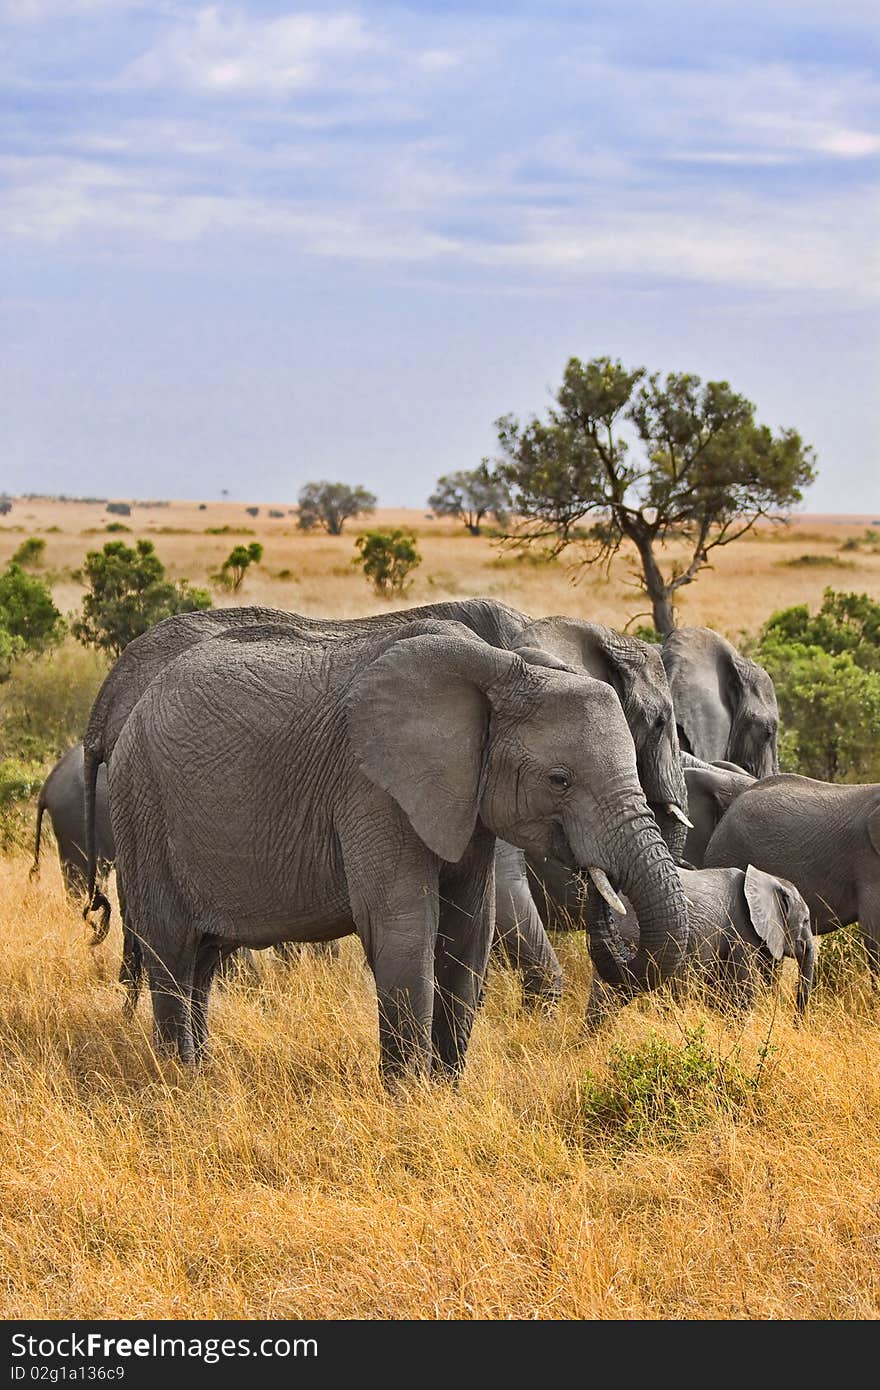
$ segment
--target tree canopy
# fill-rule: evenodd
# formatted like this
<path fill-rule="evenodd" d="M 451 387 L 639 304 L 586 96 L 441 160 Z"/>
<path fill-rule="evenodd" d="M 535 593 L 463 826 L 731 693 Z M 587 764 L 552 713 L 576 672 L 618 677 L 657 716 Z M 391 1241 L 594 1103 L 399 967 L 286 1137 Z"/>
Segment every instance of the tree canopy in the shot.
<path fill-rule="evenodd" d="M 482 519 L 490 515 L 501 525 L 505 525 L 511 501 L 510 490 L 504 479 L 491 471 L 488 459 L 484 458 L 478 467 L 469 471 L 460 471 L 439 477 L 435 491 L 427 501 L 434 514 L 459 517 L 472 535 L 480 535 Z"/>
<path fill-rule="evenodd" d="M 330 535 L 341 535 L 346 519 L 375 511 L 377 497 L 363 487 L 352 488 L 345 484 L 326 481 L 306 483 L 300 491 L 298 499 L 299 512 L 298 525 L 302 530 L 310 530 L 320 525 Z"/>
<path fill-rule="evenodd" d="M 85 644 L 119 655 L 127 644 L 163 618 L 177 613 L 203 610 L 211 607 L 211 596 L 204 590 L 190 587 L 186 580 L 176 583 L 165 578 L 165 568 L 150 541 L 138 539 L 135 550 L 121 541 L 107 542 L 101 551 L 88 552 L 84 567 L 84 575 L 90 590 L 83 599 L 82 616 L 72 623 L 73 634 Z"/>
<path fill-rule="evenodd" d="M 674 627 L 673 595 L 709 564 L 712 551 L 741 537 L 762 517 L 774 517 L 802 499 L 802 489 L 816 477 L 812 451 L 793 428 L 774 432 L 755 421 L 755 406 L 723 381 L 703 382 L 689 373 L 652 374 L 602 356 L 585 363 L 572 357 L 546 421 L 534 417 L 522 425 L 512 414 L 495 421 L 501 450 L 498 474 L 514 491 L 514 507 L 524 520 L 521 542 L 552 536 L 556 550 L 577 543 L 584 564 L 608 561 L 628 539 L 639 554 L 638 583 L 651 601 L 654 626 L 664 635 Z M 684 554 L 663 563 L 662 548 L 666 542 L 684 543 Z"/>

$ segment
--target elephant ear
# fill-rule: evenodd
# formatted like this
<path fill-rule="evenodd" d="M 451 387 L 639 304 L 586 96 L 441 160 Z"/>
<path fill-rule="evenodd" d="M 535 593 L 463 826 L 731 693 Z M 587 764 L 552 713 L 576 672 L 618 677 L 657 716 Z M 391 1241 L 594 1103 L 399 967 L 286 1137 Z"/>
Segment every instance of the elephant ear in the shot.
<path fill-rule="evenodd" d="M 539 647 L 528 645 L 526 646 L 516 646 L 515 651 L 522 661 L 531 666 L 539 666 L 572 674 L 577 674 L 577 669 Z"/>
<path fill-rule="evenodd" d="M 880 806 L 878 806 L 868 818 L 867 823 L 868 834 L 871 843 L 875 851 L 880 855 Z"/>
<path fill-rule="evenodd" d="M 785 932 L 785 914 L 780 903 L 777 880 L 750 864 L 745 871 L 744 891 L 753 927 L 776 961 L 781 961 L 785 954 L 786 939 Z"/>
<path fill-rule="evenodd" d="M 641 643 L 602 625 L 564 617 L 558 616 L 533 621 L 522 633 L 518 650 L 522 653 L 525 644 L 541 648 L 575 671 L 584 671 L 614 688 L 624 706 L 634 683 L 645 664 L 646 657 Z"/>
<path fill-rule="evenodd" d="M 447 624 L 446 631 L 399 637 L 359 675 L 345 699 L 349 739 L 362 773 L 396 800 L 424 845 L 444 860 L 458 862 L 474 832 L 484 784 L 486 749 L 490 707 L 486 691 L 523 664 L 512 653 L 494 649 L 456 624 Z"/>

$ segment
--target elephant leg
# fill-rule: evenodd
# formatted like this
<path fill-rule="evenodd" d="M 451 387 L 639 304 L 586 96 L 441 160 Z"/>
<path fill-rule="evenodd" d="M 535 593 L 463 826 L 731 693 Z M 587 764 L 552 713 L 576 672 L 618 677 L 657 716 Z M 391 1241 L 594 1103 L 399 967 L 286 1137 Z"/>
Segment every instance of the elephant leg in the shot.
<path fill-rule="evenodd" d="M 880 987 L 880 885 L 869 884 L 866 888 L 860 889 L 858 901 L 860 932 L 867 955 L 872 985 L 875 989 Z"/>
<path fill-rule="evenodd" d="M 597 1033 L 613 1015 L 629 1002 L 629 996 L 604 980 L 594 969 L 585 1018 L 585 1025 L 588 1033 L 593 1034 Z"/>
<path fill-rule="evenodd" d="M 392 1084 L 406 1074 L 427 1075 L 430 1069 L 431 1047 L 431 1030 L 434 990 L 434 947 L 436 936 L 437 910 L 435 906 L 427 924 L 425 910 L 399 916 L 374 933 L 377 938 L 370 962 L 376 985 L 379 1023 L 380 1067 L 385 1083 Z"/>
<path fill-rule="evenodd" d="M 440 898 L 440 915 L 434 963 L 436 986 L 434 998 L 432 1032 L 433 1074 L 438 1079 L 456 1079 L 462 1069 L 476 1011 L 481 997 L 492 936 L 495 908 L 491 852 L 491 847 L 481 866 L 478 856 L 472 872 L 457 880 L 442 881 Z"/>
<path fill-rule="evenodd" d="M 175 938 L 165 940 L 161 954 L 151 949 L 148 953 L 148 974 L 153 1006 L 155 1043 L 158 1051 L 175 1053 L 183 1063 L 192 1063 L 196 1057 L 192 1031 L 191 998 L 194 972 L 199 942 L 194 933 L 186 932 Z"/>
<path fill-rule="evenodd" d="M 126 902 L 121 877 L 117 871 L 116 887 L 122 924 L 123 940 L 122 958 L 119 975 L 119 982 L 123 987 L 126 996 L 123 1006 L 124 1015 L 128 1018 L 132 1018 L 138 1003 L 143 973 L 143 954 L 140 939 L 127 920 Z"/>
<path fill-rule="evenodd" d="M 516 883 L 504 883 L 496 879 L 495 938 L 494 945 L 512 967 L 523 976 L 523 1003 L 529 1005 L 557 1005 L 562 994 L 562 971 L 528 887 L 524 872 Z"/>
<path fill-rule="evenodd" d="M 237 952 L 234 947 L 221 942 L 217 937 L 204 936 L 199 944 L 195 959 L 191 999 L 191 1022 L 194 1051 L 196 1060 L 203 1056 L 207 1044 L 208 1030 L 208 1006 L 211 984 L 218 970 L 222 972 L 226 961 L 238 962 L 239 955 L 250 959 L 251 953 L 246 950 Z"/>
<path fill-rule="evenodd" d="M 759 964 L 760 954 L 744 945 L 738 945 L 723 962 L 717 977 L 716 999 L 720 1006 L 736 1014 L 747 1014 L 755 1006 L 756 980 L 763 967 Z"/>

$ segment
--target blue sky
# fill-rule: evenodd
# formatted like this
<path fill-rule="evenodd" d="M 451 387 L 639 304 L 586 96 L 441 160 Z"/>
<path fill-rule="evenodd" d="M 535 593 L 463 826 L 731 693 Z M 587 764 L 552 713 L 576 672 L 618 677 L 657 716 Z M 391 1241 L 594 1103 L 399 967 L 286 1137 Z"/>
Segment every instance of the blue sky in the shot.
<path fill-rule="evenodd" d="M 610 354 L 631 363 L 725 378 L 755 401 L 762 422 L 796 427 L 817 450 L 820 478 L 807 497 L 810 510 L 880 513 L 877 169 L 880 159 L 877 7 L 872 0 L 636 3 L 187 4 L 172 0 L 0 0 L 3 279 L 0 294 L 3 380 L 1 490 L 118 495 L 293 501 L 303 481 L 324 476 L 369 485 L 386 505 L 422 506 L 439 473 L 473 466 L 495 450 L 495 417 L 544 411 L 568 357 Z"/>

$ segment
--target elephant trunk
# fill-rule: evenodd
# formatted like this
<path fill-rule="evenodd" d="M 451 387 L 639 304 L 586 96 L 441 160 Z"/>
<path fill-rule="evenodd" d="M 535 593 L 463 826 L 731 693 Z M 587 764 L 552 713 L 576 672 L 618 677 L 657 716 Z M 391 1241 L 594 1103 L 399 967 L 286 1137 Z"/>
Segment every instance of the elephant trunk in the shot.
<path fill-rule="evenodd" d="M 796 1009 L 797 1021 L 805 1015 L 809 1001 L 814 979 L 816 959 L 816 938 L 811 934 L 796 943 L 795 954 L 798 967 L 798 980 L 796 1000 Z"/>
<path fill-rule="evenodd" d="M 639 779 L 664 841 L 675 863 L 681 862 L 688 831 L 687 817 L 688 805 L 687 787 L 677 745 L 673 747 L 665 737 L 661 745 L 652 749 L 644 748 L 637 757 Z"/>
<path fill-rule="evenodd" d="M 589 928 L 591 953 L 596 970 L 605 981 L 622 989 L 630 995 L 653 989 L 677 973 L 685 954 L 688 936 L 687 904 L 681 882 L 670 854 L 647 811 L 637 839 L 637 849 L 623 857 L 617 885 L 631 902 L 639 924 L 638 942 L 634 948 L 628 946 L 614 927 L 611 913 L 592 884 L 589 897 Z"/>

